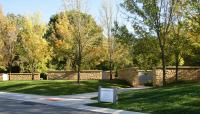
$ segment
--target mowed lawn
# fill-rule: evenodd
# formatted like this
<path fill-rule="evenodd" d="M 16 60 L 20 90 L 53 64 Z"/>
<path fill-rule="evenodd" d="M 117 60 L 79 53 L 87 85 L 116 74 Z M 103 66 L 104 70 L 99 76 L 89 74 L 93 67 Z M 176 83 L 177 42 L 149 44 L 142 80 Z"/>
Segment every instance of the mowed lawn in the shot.
<path fill-rule="evenodd" d="M 42 81 L 7 81 L 5 82 L 1 81 L 0 84 L 0 91 L 14 92 L 19 93 L 34 94 L 51 96 L 60 95 L 67 95 L 84 93 L 91 92 L 97 92 L 99 86 L 108 87 L 129 87 L 129 86 L 126 82 L 118 80 L 111 80 L 113 81 L 105 80 L 97 80 L 83 81 L 82 80 L 80 85 L 77 84 L 76 81 L 62 80 L 46 80 Z"/>
<path fill-rule="evenodd" d="M 116 109 L 120 109 L 132 111 L 133 111 L 156 114 L 200 114 L 200 82 L 196 82 L 184 83 L 183 82 L 178 84 L 173 84 L 166 87 L 155 88 L 144 90 L 131 91 L 124 93 L 120 94 L 119 97 L 118 104 L 115 105 L 110 103 L 90 104 L 94 106 L 104 107 L 108 107 Z"/>

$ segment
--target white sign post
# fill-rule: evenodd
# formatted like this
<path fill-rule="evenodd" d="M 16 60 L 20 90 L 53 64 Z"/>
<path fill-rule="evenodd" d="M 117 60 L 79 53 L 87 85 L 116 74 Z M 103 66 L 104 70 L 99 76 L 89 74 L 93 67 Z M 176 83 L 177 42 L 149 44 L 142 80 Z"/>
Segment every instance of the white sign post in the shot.
<path fill-rule="evenodd" d="M 117 99 L 117 92 L 115 88 L 103 88 L 99 87 L 98 101 L 101 102 L 107 102 L 116 103 Z"/>
<path fill-rule="evenodd" d="M 3 77 L 3 81 L 8 81 L 9 79 L 9 78 L 8 74 L 4 74 L 2 75 Z"/>

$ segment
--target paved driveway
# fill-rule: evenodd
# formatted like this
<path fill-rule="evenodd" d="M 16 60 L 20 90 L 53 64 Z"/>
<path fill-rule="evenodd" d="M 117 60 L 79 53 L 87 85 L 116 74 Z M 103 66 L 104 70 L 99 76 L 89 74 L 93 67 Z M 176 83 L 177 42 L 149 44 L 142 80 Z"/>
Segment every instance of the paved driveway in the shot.
<path fill-rule="evenodd" d="M 88 106 L 86 104 L 92 103 L 96 102 L 96 101 L 89 99 L 95 97 L 99 94 L 97 92 L 81 94 L 72 95 L 58 96 L 44 96 L 27 94 L 15 93 L 4 92 L 0 92 L 0 114 L 57 114 L 100 114 L 104 113 L 121 114 L 144 114 L 139 112 L 134 112 L 121 110 L 117 110 L 108 108 L 104 108 Z M 145 87 L 140 87 L 138 88 L 129 88 L 119 89 L 118 92 L 122 92 L 127 91 L 138 89 L 145 89 Z M 9 98 L 10 100 L 7 99 Z"/>
<path fill-rule="evenodd" d="M 0 114 L 57 114 L 55 113 L 60 114 L 103 114 L 101 113 L 93 112 L 82 110 L 75 109 L 71 108 L 67 108 L 61 107 L 51 106 L 43 104 L 36 103 L 30 102 L 25 101 L 13 100 L 2 98 L 0 98 Z"/>

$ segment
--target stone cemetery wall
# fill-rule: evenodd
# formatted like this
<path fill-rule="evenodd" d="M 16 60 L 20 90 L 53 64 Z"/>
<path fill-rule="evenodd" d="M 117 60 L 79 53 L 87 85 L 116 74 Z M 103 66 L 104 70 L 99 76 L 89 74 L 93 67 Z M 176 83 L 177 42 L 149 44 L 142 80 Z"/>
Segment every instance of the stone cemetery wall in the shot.
<path fill-rule="evenodd" d="M 9 75 L 9 79 L 13 81 L 18 80 L 32 80 L 32 74 L 30 73 L 11 73 L 11 75 Z M 34 76 L 34 80 L 40 80 L 40 74 L 39 73 L 35 73 Z M 0 78 L 1 82 L 3 79 L 2 75 L 4 74 L 1 74 Z"/>
<path fill-rule="evenodd" d="M 10 80 L 32 80 L 32 74 L 30 73 L 11 73 L 10 78 Z M 40 80 L 40 74 L 39 73 L 35 73 L 34 76 L 34 80 Z"/>
<path fill-rule="evenodd" d="M 48 71 L 47 75 L 47 79 L 50 80 L 76 80 L 77 78 L 77 72 L 73 71 Z M 80 75 L 80 79 L 83 80 L 97 80 L 102 79 L 102 71 L 100 70 L 84 70 L 82 71 L 81 71 Z"/>
<path fill-rule="evenodd" d="M 148 71 L 143 70 L 139 70 L 138 73 L 139 81 L 139 85 L 144 85 L 148 83 L 154 84 L 153 83 L 153 71 L 151 70 L 146 70 Z"/>
<path fill-rule="evenodd" d="M 2 75 L 4 74 L 0 74 L 0 81 L 3 81 L 3 76 Z"/>
<path fill-rule="evenodd" d="M 183 81 L 193 80 L 194 81 L 200 80 L 200 67 L 195 67 L 185 66 L 183 67 L 182 65 L 180 68 L 179 66 L 178 76 L 178 80 Z M 153 81 L 153 85 L 156 86 L 162 86 L 163 84 L 163 75 L 162 68 L 160 67 L 156 67 L 158 68 L 155 68 L 153 72 L 154 72 Z M 166 82 L 169 83 L 174 82 L 175 80 L 176 71 L 175 67 L 167 67 L 166 74 Z"/>
<path fill-rule="evenodd" d="M 138 70 L 138 68 L 127 68 L 125 69 L 119 70 L 118 74 L 119 74 L 118 80 L 119 79 L 124 80 L 128 82 L 130 85 L 135 87 L 139 85 Z"/>
<path fill-rule="evenodd" d="M 102 79 L 105 80 L 109 80 L 110 78 L 110 71 L 103 71 L 102 74 Z M 115 77 L 115 71 L 112 71 L 112 79 L 117 79 L 117 77 Z"/>

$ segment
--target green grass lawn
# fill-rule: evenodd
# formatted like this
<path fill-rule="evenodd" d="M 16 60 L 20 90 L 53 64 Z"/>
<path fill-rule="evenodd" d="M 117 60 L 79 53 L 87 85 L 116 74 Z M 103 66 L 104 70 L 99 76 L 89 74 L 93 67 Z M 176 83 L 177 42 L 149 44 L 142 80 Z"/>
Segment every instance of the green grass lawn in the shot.
<path fill-rule="evenodd" d="M 144 90 L 131 91 L 124 93 L 120 94 L 119 97 L 118 104 L 102 103 L 90 104 L 90 105 L 102 107 L 108 107 L 116 109 L 120 109 L 132 111 L 142 112 L 156 114 L 200 114 L 200 82 L 198 82 L 182 83 L 184 82 L 177 84 L 172 84 L 166 87 L 155 88 Z"/>
<path fill-rule="evenodd" d="M 14 92 L 19 93 L 34 94 L 51 96 L 60 95 L 67 95 L 84 93 L 91 92 L 97 92 L 98 90 L 98 86 L 109 87 L 129 87 L 126 82 L 118 80 L 111 80 L 113 81 L 105 80 L 99 80 L 81 81 L 81 84 L 79 85 L 75 82 L 77 81 L 56 80 L 48 80 L 46 81 L 12 81 L 0 82 L 0 91 Z"/>

